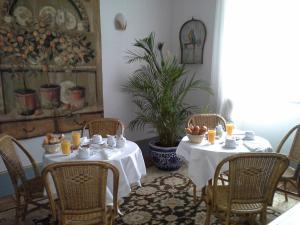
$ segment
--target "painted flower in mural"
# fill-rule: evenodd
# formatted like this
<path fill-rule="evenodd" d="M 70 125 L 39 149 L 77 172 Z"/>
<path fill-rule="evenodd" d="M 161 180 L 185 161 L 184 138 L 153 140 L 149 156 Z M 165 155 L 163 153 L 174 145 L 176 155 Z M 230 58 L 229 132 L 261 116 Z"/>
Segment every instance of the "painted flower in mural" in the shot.
<path fill-rule="evenodd" d="M 12 58 L 17 58 L 19 57 L 24 60 L 29 64 L 34 65 L 53 65 L 74 67 L 78 65 L 82 65 L 90 62 L 95 56 L 95 52 L 91 45 L 91 43 L 85 35 L 76 33 L 72 34 L 53 31 L 46 31 L 45 27 L 38 27 L 39 29 L 30 30 L 18 29 L 10 28 L 0 28 L 0 56 L 8 56 Z"/>
<path fill-rule="evenodd" d="M 78 65 L 81 65 L 89 63 L 95 56 L 95 52 L 94 51 L 91 47 L 91 42 L 87 40 L 87 37 L 83 35 L 78 34 L 72 36 L 68 35 L 60 36 L 59 40 L 59 44 L 56 48 L 58 52 L 59 52 L 54 59 L 55 63 L 69 66 L 74 67 Z"/>
<path fill-rule="evenodd" d="M 22 59 L 25 61 L 27 60 L 28 56 L 34 49 L 33 44 L 29 40 L 33 37 L 32 36 L 29 31 L 23 30 L 13 31 L 9 29 L 1 28 L 0 29 L 0 55 L 4 60 L 19 59 L 17 58 Z M 4 57 L 9 57 L 7 58 Z"/>

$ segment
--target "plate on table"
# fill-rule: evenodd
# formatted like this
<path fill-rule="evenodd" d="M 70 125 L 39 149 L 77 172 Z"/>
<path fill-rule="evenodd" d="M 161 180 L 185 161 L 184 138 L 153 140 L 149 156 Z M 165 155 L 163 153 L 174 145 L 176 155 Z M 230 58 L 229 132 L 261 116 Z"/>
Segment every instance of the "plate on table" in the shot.
<path fill-rule="evenodd" d="M 251 141 L 255 140 L 255 137 L 250 138 L 248 137 L 244 137 L 243 140 L 247 141 Z"/>
<path fill-rule="evenodd" d="M 229 146 L 225 144 L 224 146 L 223 144 L 223 148 L 226 149 L 236 149 L 237 146 Z"/>

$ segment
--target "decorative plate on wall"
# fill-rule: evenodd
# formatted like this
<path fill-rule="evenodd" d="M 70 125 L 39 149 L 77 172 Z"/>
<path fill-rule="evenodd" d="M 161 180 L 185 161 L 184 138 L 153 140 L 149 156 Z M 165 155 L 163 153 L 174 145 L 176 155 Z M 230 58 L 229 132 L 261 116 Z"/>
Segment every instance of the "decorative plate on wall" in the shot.
<path fill-rule="evenodd" d="M 69 30 L 74 30 L 72 29 L 76 28 L 77 23 L 76 18 L 71 12 L 67 11 L 66 10 L 65 25 L 66 29 Z"/>
<path fill-rule="evenodd" d="M 54 7 L 50 6 L 45 6 L 40 10 L 39 15 L 39 17 L 42 18 L 43 21 L 47 23 L 46 24 L 52 27 L 55 25 L 56 11 L 56 9 Z"/>
<path fill-rule="evenodd" d="M 20 6 L 18 7 L 14 10 L 13 15 L 15 16 L 17 23 L 21 25 L 21 26 L 25 26 L 30 23 L 32 22 L 32 15 L 33 17 L 32 13 L 27 7 L 23 6 Z"/>
<path fill-rule="evenodd" d="M 64 10 L 60 9 L 57 9 L 56 16 L 56 23 L 58 26 L 62 26 L 65 22 L 65 15 Z"/>

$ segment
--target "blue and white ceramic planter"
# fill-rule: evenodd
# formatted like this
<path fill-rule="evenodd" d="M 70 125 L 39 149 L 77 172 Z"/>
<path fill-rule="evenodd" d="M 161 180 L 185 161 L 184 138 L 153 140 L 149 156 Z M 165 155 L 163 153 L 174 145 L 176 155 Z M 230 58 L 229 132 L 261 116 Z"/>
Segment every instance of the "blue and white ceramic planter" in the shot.
<path fill-rule="evenodd" d="M 175 147 L 164 147 L 158 146 L 156 145 L 157 141 L 150 141 L 149 144 L 149 146 L 151 150 L 151 155 L 154 163 L 156 167 L 162 170 L 172 171 L 180 168 L 182 163 L 182 158 L 176 155 L 176 152 L 177 146 Z"/>

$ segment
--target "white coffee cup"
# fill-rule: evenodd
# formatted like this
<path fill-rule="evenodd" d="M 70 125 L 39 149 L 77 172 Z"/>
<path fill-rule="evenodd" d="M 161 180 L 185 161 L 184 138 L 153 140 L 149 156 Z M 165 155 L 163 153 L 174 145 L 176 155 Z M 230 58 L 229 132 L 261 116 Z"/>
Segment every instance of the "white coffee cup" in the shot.
<path fill-rule="evenodd" d="M 95 135 L 93 135 L 92 138 L 92 142 L 96 144 L 102 142 L 102 136 L 97 134 Z"/>
<path fill-rule="evenodd" d="M 83 159 L 88 159 L 90 156 L 90 149 L 85 147 L 80 147 L 78 151 L 78 158 Z"/>
<path fill-rule="evenodd" d="M 231 138 L 226 138 L 225 143 L 225 147 L 228 148 L 235 148 L 237 145 L 237 143 L 235 139 Z"/>
<path fill-rule="evenodd" d="M 245 139 L 252 140 L 253 140 L 255 136 L 255 132 L 253 131 L 245 131 Z"/>
<path fill-rule="evenodd" d="M 111 147 L 115 147 L 116 145 L 116 139 L 114 135 L 107 135 L 107 145 Z"/>

